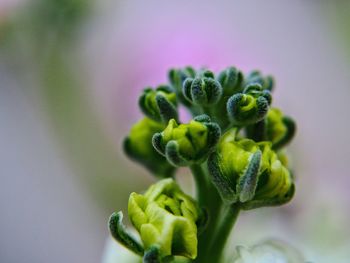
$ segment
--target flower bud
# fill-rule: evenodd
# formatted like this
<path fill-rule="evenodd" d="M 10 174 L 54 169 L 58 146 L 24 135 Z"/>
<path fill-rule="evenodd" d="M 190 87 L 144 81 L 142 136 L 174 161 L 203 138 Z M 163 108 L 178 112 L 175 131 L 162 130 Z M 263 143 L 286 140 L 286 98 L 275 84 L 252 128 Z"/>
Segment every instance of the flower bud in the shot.
<path fill-rule="evenodd" d="M 257 143 L 249 139 L 236 139 L 235 132 L 232 130 L 223 135 L 217 147 L 217 151 L 211 154 L 208 160 L 208 167 L 214 184 L 218 190 L 223 200 L 228 203 L 240 202 L 243 209 L 251 209 L 263 206 L 279 205 L 288 202 L 292 197 L 294 193 L 294 186 L 291 174 L 279 159 L 277 155 L 271 148 L 271 143 L 267 142 L 261 142 Z"/>
<path fill-rule="evenodd" d="M 271 143 L 267 142 L 259 142 L 258 144 L 260 149 L 262 152 L 262 161 L 260 171 L 261 175 L 260 175 L 258 187 L 257 187 L 254 199 L 250 204 L 247 204 L 246 209 L 269 205 L 279 205 L 284 203 L 290 200 L 294 193 L 294 185 L 292 176 L 289 170 L 283 165 L 282 160 L 280 160 L 276 152 L 271 149 Z"/>
<path fill-rule="evenodd" d="M 243 81 L 244 77 L 242 73 L 234 67 L 229 67 L 219 73 L 216 79 L 221 84 L 222 88 L 222 95 L 219 101 L 215 105 L 215 107 L 211 107 L 210 111 L 208 111 L 215 120 L 220 126 L 223 130 L 230 125 L 230 121 L 227 115 L 227 102 L 230 97 L 235 94 L 243 91 Z"/>
<path fill-rule="evenodd" d="M 190 164 L 203 162 L 219 139 L 221 134 L 220 127 L 215 123 L 211 122 L 209 117 L 206 115 L 199 115 L 187 124 L 178 124 L 174 119 L 170 120 L 167 127 L 160 133 L 156 133 L 153 137 L 153 145 L 157 151 L 167 158 L 168 161 L 175 166 L 185 166 Z"/>
<path fill-rule="evenodd" d="M 296 125 L 294 121 L 289 117 L 283 115 L 282 111 L 276 108 L 271 108 L 267 114 L 266 123 L 266 139 L 272 142 L 272 148 L 276 150 L 281 148 L 290 142 L 294 136 L 296 129 Z"/>
<path fill-rule="evenodd" d="M 168 74 L 169 84 L 170 82 L 171 86 L 176 93 L 178 97 L 178 98 L 185 106 L 190 107 L 191 103 L 183 96 L 182 89 L 184 81 L 188 78 L 194 78 L 196 75 L 196 71 L 191 67 L 186 67 L 182 69 L 171 69 Z"/>
<path fill-rule="evenodd" d="M 273 77 L 269 75 L 265 77 L 258 71 L 252 71 L 247 77 L 245 81 L 245 84 L 248 85 L 253 84 L 257 84 L 261 85 L 262 89 L 265 90 L 272 91 L 274 87 L 274 81 Z"/>
<path fill-rule="evenodd" d="M 267 96 L 269 94 L 262 90 L 262 87 L 258 84 L 248 85 L 244 90 L 243 93 L 238 93 L 230 97 L 230 98 L 227 102 L 227 110 L 229 118 L 233 124 L 238 125 L 247 125 L 251 124 L 256 123 L 264 118 L 268 111 L 269 106 L 269 102 L 271 102 L 271 96 Z"/>
<path fill-rule="evenodd" d="M 270 108 L 265 119 L 252 125 L 249 125 L 245 127 L 247 137 L 256 141 L 270 141 L 272 144 L 272 150 L 279 150 L 286 145 L 293 139 L 296 129 L 296 125 L 294 121 L 289 117 L 284 115 L 279 109 L 275 108 Z"/>
<path fill-rule="evenodd" d="M 188 78 L 184 81 L 183 86 L 183 94 L 186 99 L 190 102 L 196 105 L 207 106 L 213 105 L 217 103 L 220 99 L 222 94 L 222 88 L 219 82 L 215 80 L 213 76 L 214 76 L 212 72 L 208 71 L 204 71 L 201 75 L 194 78 Z"/>
<path fill-rule="evenodd" d="M 141 96 L 139 100 L 139 104 L 141 109 L 146 116 L 156 121 L 161 121 L 167 123 L 171 118 L 177 119 L 178 117 L 176 106 L 177 106 L 176 95 L 175 93 L 171 91 L 170 87 L 166 86 L 160 86 L 156 89 L 146 88 Z"/>
<path fill-rule="evenodd" d="M 231 96 L 232 95 L 239 92 L 242 92 L 243 89 L 241 83 L 242 85 L 243 79 L 243 74 L 234 67 L 230 67 L 219 73 L 219 74 L 217 78 L 223 89 L 223 94 Z"/>
<path fill-rule="evenodd" d="M 132 127 L 129 135 L 124 141 L 124 149 L 127 155 L 132 159 L 142 164 L 152 172 L 156 175 L 160 177 L 167 177 L 172 176 L 174 171 L 174 167 L 169 164 L 166 159 L 155 150 L 152 145 L 152 136 L 156 133 L 162 131 L 165 127 L 164 125 L 156 122 L 148 118 L 144 118 L 138 122 Z"/>
<path fill-rule="evenodd" d="M 144 246 L 145 252 L 151 248 L 157 248 L 160 258 L 164 258 L 168 256 L 183 256 L 193 259 L 197 257 L 197 224 L 201 218 L 201 211 L 195 200 L 181 191 L 181 190 L 174 180 L 170 179 L 164 179 L 151 186 L 143 195 L 135 193 L 130 194 L 128 206 L 128 210 L 130 221 L 139 233 Z"/>

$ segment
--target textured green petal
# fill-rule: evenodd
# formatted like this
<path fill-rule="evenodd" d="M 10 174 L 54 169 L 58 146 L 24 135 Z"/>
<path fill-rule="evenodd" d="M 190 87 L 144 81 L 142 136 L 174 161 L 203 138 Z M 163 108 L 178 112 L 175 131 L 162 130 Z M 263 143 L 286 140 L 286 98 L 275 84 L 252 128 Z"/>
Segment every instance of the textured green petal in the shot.
<path fill-rule="evenodd" d="M 155 246 L 159 249 L 160 257 L 172 256 L 184 256 L 193 259 L 197 256 L 197 227 L 196 222 L 199 220 L 200 210 L 197 203 L 189 196 L 182 192 L 173 179 L 163 179 L 149 188 L 144 195 L 133 193 L 129 199 L 129 216 L 131 221 L 140 234 L 141 239 L 143 243 L 145 251 Z"/>

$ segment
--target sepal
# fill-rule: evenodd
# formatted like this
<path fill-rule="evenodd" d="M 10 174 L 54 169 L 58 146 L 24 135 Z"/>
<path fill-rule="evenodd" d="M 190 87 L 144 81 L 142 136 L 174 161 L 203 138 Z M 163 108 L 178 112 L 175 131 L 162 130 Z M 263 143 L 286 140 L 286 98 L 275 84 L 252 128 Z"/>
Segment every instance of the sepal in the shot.
<path fill-rule="evenodd" d="M 214 185 L 218 191 L 219 194 L 224 203 L 228 205 L 236 202 L 237 200 L 237 196 L 234 187 L 234 182 L 231 182 L 230 178 L 226 177 L 225 176 L 220 166 L 221 158 L 218 152 L 213 152 L 209 157 L 207 163 L 208 165 L 208 169 L 211 176 L 211 180 Z"/>
<path fill-rule="evenodd" d="M 166 144 L 165 151 L 165 156 L 168 161 L 174 166 L 187 166 L 188 162 L 180 153 L 180 149 L 179 145 L 177 141 L 170 141 Z"/>
<path fill-rule="evenodd" d="M 244 210 L 250 210 L 263 207 L 267 207 L 280 206 L 288 203 L 294 197 L 295 191 L 295 186 L 296 185 L 292 184 L 289 191 L 283 196 L 274 198 L 275 199 L 270 199 L 268 198 L 260 200 L 252 200 L 249 202 L 241 204 L 240 208 L 241 207 Z"/>
<path fill-rule="evenodd" d="M 265 98 L 267 101 L 269 105 L 269 107 L 272 103 L 272 95 L 270 91 L 268 90 L 264 90 L 261 92 L 261 96 Z"/>
<path fill-rule="evenodd" d="M 145 253 L 143 257 L 143 263 L 161 263 L 160 253 L 159 248 L 158 246 L 151 246 Z"/>
<path fill-rule="evenodd" d="M 144 252 L 144 249 L 142 245 L 136 239 L 126 228 L 122 222 L 123 216 L 123 214 L 120 210 L 119 212 L 115 212 L 110 216 L 108 226 L 109 224 L 109 229 L 112 236 L 115 239 L 120 243 L 130 250 L 137 254 L 141 256 L 143 256 Z"/>
<path fill-rule="evenodd" d="M 236 189 L 237 194 L 239 197 L 239 201 L 243 203 L 251 200 L 254 198 L 256 189 L 257 187 L 259 177 L 259 173 L 261 161 L 261 155 L 262 155 L 260 150 L 255 151 L 250 158 L 249 163 L 243 175 L 239 178 Z"/>

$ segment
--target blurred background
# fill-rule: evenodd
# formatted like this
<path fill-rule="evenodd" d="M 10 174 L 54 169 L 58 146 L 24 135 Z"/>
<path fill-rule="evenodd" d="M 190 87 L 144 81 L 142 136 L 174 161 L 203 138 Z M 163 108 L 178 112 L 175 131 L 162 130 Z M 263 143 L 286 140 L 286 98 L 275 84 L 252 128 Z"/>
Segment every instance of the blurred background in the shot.
<path fill-rule="evenodd" d="M 297 181 L 297 193 L 292 203 L 280 208 L 265 208 L 242 214 L 238 221 L 230 246 L 251 245 L 270 237 L 286 241 L 302 251 L 308 260 L 314 262 L 349 262 L 350 252 L 350 176 L 348 166 L 350 159 L 349 119 L 350 71 L 350 1 L 343 0 L 335 1 L 165 1 L 17 0 L 0 0 L 0 261 L 6 263 L 29 262 L 41 263 L 78 262 L 93 263 L 100 262 L 108 235 L 107 222 L 109 215 L 116 210 L 126 210 L 129 192 L 144 190 L 154 179 L 144 168 L 128 160 L 121 151 L 121 142 L 128 133 L 130 126 L 142 116 L 136 104 L 143 87 L 165 83 L 168 68 L 190 65 L 197 67 L 206 66 L 215 71 L 234 65 L 246 73 L 254 69 L 274 75 L 277 85 L 274 94 L 274 104 L 296 119 L 298 124 L 298 132 L 289 152 Z M 180 173 L 185 182 L 190 172 L 184 169 Z"/>

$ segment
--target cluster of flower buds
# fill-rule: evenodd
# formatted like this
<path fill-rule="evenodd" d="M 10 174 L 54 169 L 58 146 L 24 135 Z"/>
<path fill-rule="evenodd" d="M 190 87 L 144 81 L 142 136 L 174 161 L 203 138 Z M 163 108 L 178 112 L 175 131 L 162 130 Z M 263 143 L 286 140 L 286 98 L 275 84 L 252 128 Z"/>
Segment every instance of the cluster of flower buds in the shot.
<path fill-rule="evenodd" d="M 144 257 L 144 261 L 151 262 L 159 262 L 150 260 L 153 258 L 161 260 L 175 256 L 183 256 L 192 259 L 196 258 L 197 254 L 197 238 L 198 230 L 205 224 L 206 220 L 205 214 L 199 207 L 195 200 L 181 191 L 179 187 L 172 178 L 164 179 L 153 185 L 143 194 L 132 193 L 129 198 L 128 211 L 129 217 L 131 222 L 140 235 L 142 244 L 134 237 L 130 234 L 122 223 L 122 216 L 121 212 L 112 214 L 109 221 L 110 230 L 112 235 L 123 244 L 136 253 Z"/>
<path fill-rule="evenodd" d="M 130 134 L 124 141 L 124 150 L 130 158 L 145 166 L 153 174 L 163 179 L 149 188 L 144 195 L 134 193 L 130 195 L 128 212 L 130 220 L 140 235 L 141 241 L 131 235 L 122 223 L 122 212 L 113 214 L 110 220 L 110 230 L 114 237 L 137 254 L 143 257 L 143 262 L 161 262 L 174 256 L 183 256 L 193 260 L 197 254 L 198 227 L 203 227 L 207 212 L 210 219 L 216 216 L 220 205 L 246 210 L 267 206 L 273 206 L 285 204 L 292 198 L 295 190 L 294 180 L 287 164 L 287 159 L 281 149 L 289 143 L 295 134 L 296 126 L 293 120 L 278 109 L 271 107 L 274 82 L 272 76 L 263 76 L 258 70 L 246 75 L 234 67 L 229 67 L 216 75 L 207 69 L 194 70 L 191 66 L 181 69 L 170 69 L 168 76 L 169 83 L 155 88 L 145 88 L 139 100 L 139 106 L 145 117 L 131 128 Z M 198 197 L 199 203 L 205 207 L 199 207 L 196 201 L 182 192 L 174 180 L 166 177 L 173 177 L 176 167 L 190 166 L 192 172 L 200 170 L 196 178 L 203 176 L 202 184 L 197 189 L 204 187 Z M 192 120 L 186 123 L 181 122 L 178 111 L 182 106 L 192 114 Z M 216 198 L 214 204 L 210 199 L 212 195 Z"/>

